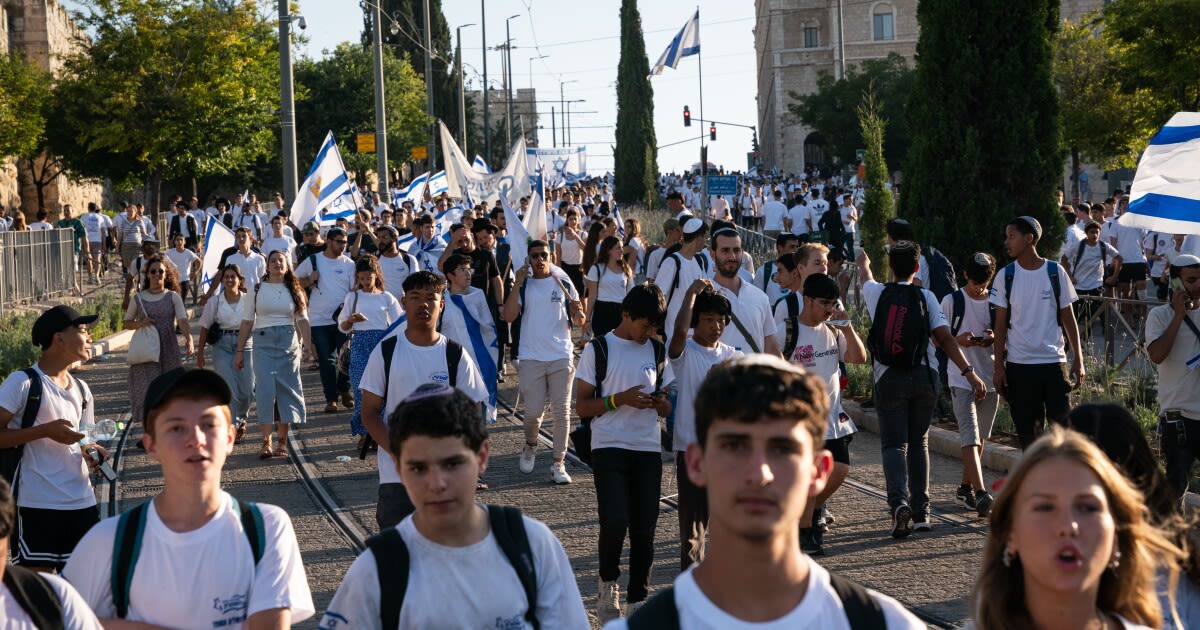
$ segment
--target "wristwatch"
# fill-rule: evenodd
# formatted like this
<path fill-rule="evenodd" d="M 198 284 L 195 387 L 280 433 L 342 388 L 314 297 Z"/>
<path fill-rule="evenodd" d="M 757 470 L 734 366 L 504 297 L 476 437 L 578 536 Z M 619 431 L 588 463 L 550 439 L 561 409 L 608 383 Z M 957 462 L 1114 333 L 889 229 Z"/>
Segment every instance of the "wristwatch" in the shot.
<path fill-rule="evenodd" d="M 960 373 L 964 376 L 975 371 L 975 369 L 973 365 L 969 365 Z"/>

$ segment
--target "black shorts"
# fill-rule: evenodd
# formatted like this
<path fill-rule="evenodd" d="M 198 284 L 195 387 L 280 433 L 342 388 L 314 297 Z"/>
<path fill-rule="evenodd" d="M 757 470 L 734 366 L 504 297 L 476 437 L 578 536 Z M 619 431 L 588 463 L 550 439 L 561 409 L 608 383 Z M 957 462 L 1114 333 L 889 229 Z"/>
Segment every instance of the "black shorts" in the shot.
<path fill-rule="evenodd" d="M 91 527 L 100 521 L 98 506 L 74 510 L 58 510 L 22 507 L 17 508 L 16 536 L 11 540 L 13 563 L 29 568 L 50 568 L 60 573 L 78 542 Z"/>
<path fill-rule="evenodd" d="M 1120 273 L 1118 277 L 1118 282 L 1142 282 L 1146 280 L 1148 276 L 1148 268 L 1146 263 L 1130 263 L 1122 265 Z"/>
<path fill-rule="evenodd" d="M 826 439 L 823 448 L 831 452 L 834 463 L 841 463 L 849 466 L 850 462 L 849 445 L 853 438 L 853 433 L 836 439 Z"/>

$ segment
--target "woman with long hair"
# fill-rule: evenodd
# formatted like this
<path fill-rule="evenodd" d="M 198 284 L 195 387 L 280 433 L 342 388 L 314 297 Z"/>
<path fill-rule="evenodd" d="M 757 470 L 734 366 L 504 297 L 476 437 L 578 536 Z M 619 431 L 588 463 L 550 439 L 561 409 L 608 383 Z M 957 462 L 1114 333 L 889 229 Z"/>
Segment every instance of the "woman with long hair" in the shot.
<path fill-rule="evenodd" d="M 629 218 L 624 220 L 625 239 L 624 256 L 626 263 L 632 269 L 635 276 L 639 279 L 644 277 L 643 263 L 645 256 L 647 244 L 641 234 L 640 220 L 634 218 Z"/>
<path fill-rule="evenodd" d="M 979 578 L 972 597 L 980 630 L 1082 628 L 1097 630 L 1160 627 L 1163 618 L 1155 588 L 1155 568 L 1163 564 L 1173 568 L 1183 553 L 1148 521 L 1142 495 L 1095 444 L 1077 432 L 1055 427 L 1029 447 L 1009 476 L 991 511 L 989 532 Z"/>
<path fill-rule="evenodd" d="M 614 236 L 608 236 L 601 242 L 598 259 L 588 270 L 586 277 L 589 299 L 586 306 L 587 315 L 583 329 L 585 335 L 590 333 L 596 337 L 606 334 L 616 328 L 621 322 L 621 305 L 626 295 L 634 285 L 632 270 L 624 259 L 621 238 Z"/>
<path fill-rule="evenodd" d="M 605 227 L 603 223 L 599 221 L 594 221 L 588 226 L 587 235 L 583 249 L 582 270 L 585 275 L 597 261 L 600 247 Z"/>
<path fill-rule="evenodd" d="M 27 231 L 28 229 L 27 222 L 24 213 L 20 208 L 16 208 L 13 213 L 12 222 L 9 228 L 9 231 Z"/>
<path fill-rule="evenodd" d="M 250 406 L 254 391 L 253 368 L 237 370 L 234 365 L 238 336 L 242 320 L 242 299 L 245 293 L 245 280 L 239 267 L 234 264 L 227 264 L 218 275 L 222 288 L 206 303 L 199 320 L 200 328 L 196 360 L 197 367 L 206 368 L 205 347 L 210 341 L 210 330 L 215 323 L 221 334 L 213 344 L 213 356 L 212 367 L 225 381 L 231 390 L 232 398 L 230 406 L 236 428 L 236 440 L 240 441 L 244 435 Z M 245 363 L 252 366 L 252 356 L 244 356 Z"/>
<path fill-rule="evenodd" d="M 1200 545 L 1193 527 L 1185 518 L 1140 426 L 1128 410 L 1119 405 L 1091 403 L 1075 407 L 1067 417 L 1067 426 L 1086 435 L 1101 448 L 1143 494 L 1151 523 L 1164 532 L 1186 555 L 1181 567 L 1182 575 L 1172 600 L 1166 580 L 1169 567 L 1160 566 L 1158 590 L 1160 604 L 1163 610 L 1163 628 L 1200 628 Z"/>
<path fill-rule="evenodd" d="M 193 344 L 187 312 L 182 299 L 178 292 L 178 278 L 175 270 L 160 253 L 146 259 L 144 270 L 144 279 L 127 308 L 124 318 L 124 329 L 131 330 L 152 326 L 157 330 L 159 345 L 159 361 L 130 365 L 128 378 L 131 406 L 131 421 L 142 421 L 144 399 L 150 383 L 161 374 L 181 366 L 183 356 L 193 354 Z M 176 326 L 181 331 L 185 341 L 185 347 L 182 353 L 176 337 Z"/>
<path fill-rule="evenodd" d="M 376 257 L 370 254 L 363 254 L 355 263 L 355 287 L 346 297 L 340 313 L 338 325 L 342 333 L 351 335 L 349 368 L 350 388 L 354 392 L 355 402 L 350 422 L 351 435 L 358 438 L 360 450 L 367 433 L 361 421 L 361 392 L 359 385 L 370 353 L 383 337 L 385 332 L 403 313 L 402 307 L 392 294 L 384 290 L 384 279 Z"/>
<path fill-rule="evenodd" d="M 253 369 L 254 374 L 256 406 L 263 442 L 259 455 L 262 459 L 287 455 L 286 442 L 291 425 L 304 423 L 306 416 L 300 370 L 301 340 L 309 336 L 306 296 L 291 268 L 286 253 L 276 250 L 267 255 L 267 272 L 262 282 L 244 299 L 234 361 L 235 370 Z M 272 425 L 278 423 L 279 443 L 272 448 Z M 253 351 L 252 368 L 248 368 L 245 356 L 248 351 Z M 248 345 L 253 334 L 253 346 Z"/>

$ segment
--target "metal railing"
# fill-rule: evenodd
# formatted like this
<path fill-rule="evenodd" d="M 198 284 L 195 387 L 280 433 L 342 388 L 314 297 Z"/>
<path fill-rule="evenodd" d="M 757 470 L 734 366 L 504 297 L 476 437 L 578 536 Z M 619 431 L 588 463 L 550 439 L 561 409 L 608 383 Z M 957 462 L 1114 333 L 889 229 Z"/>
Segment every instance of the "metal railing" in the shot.
<path fill-rule="evenodd" d="M 1082 343 L 1092 346 L 1093 355 L 1103 359 L 1105 365 L 1115 368 L 1118 373 L 1131 367 L 1135 372 L 1152 371 L 1147 350 L 1148 341 L 1145 337 L 1145 323 L 1149 310 L 1165 303 L 1157 300 L 1143 300 L 1081 295 L 1075 306 Z M 1099 338 L 1095 337 L 1095 329 L 1098 323 L 1102 332 Z"/>
<path fill-rule="evenodd" d="M 10 231 L 0 232 L 0 313 L 18 303 L 40 300 L 65 294 L 76 288 L 74 246 L 72 229 L 56 229 L 43 231 Z"/>

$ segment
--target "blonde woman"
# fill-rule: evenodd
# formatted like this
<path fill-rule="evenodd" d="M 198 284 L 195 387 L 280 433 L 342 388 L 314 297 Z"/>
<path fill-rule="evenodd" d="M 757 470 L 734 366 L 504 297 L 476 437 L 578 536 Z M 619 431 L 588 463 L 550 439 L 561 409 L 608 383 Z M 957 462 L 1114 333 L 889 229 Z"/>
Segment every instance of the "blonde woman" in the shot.
<path fill-rule="evenodd" d="M 253 337 L 253 366 L 257 412 L 263 439 L 260 457 L 287 456 L 286 443 L 291 425 L 304 423 L 306 417 L 300 370 L 301 339 L 308 337 L 309 329 L 306 298 L 284 252 L 276 250 L 270 253 L 267 260 L 267 272 L 260 284 L 243 299 L 242 316 L 235 353 L 234 366 L 236 370 L 248 369 L 245 354 L 250 351 L 249 342 Z M 279 444 L 272 446 L 272 422 L 278 422 Z"/>
<path fill-rule="evenodd" d="M 1148 522 L 1143 496 L 1096 445 L 1079 433 L 1055 427 L 1031 445 L 1009 476 L 992 509 L 990 529 L 981 571 L 973 596 L 977 616 L 975 627 L 981 630 L 1066 628 L 1100 630 L 1159 628 L 1163 620 L 1155 585 L 1155 570 L 1159 565 L 1178 566 L 1183 553 Z M 1170 583 L 1174 586 L 1178 572 L 1172 569 Z"/>

